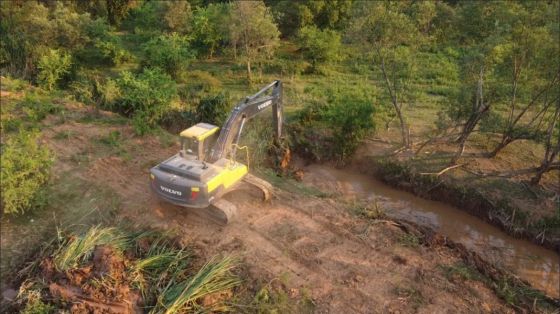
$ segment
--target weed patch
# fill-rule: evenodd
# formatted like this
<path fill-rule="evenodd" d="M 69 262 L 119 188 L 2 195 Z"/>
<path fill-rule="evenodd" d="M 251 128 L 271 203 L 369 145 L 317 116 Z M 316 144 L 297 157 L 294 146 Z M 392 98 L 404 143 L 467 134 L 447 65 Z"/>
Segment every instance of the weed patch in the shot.
<path fill-rule="evenodd" d="M 242 282 L 232 273 L 238 262 L 230 256 L 212 258 L 196 272 L 193 268 L 190 250 L 175 243 L 168 235 L 153 231 L 134 232 L 121 228 L 107 228 L 96 226 L 81 234 L 71 233 L 60 233 L 54 242 L 35 263 L 37 267 L 28 268 L 27 279 L 28 285 L 22 286 L 24 291 L 17 301 L 22 309 L 37 309 L 81 311 L 124 311 L 133 312 L 143 310 L 152 313 L 175 313 L 207 311 L 226 311 L 230 308 L 224 302 L 232 294 L 232 290 Z M 41 287 L 38 292 L 30 287 Z"/>
<path fill-rule="evenodd" d="M 393 289 L 393 293 L 401 298 L 405 299 L 411 304 L 414 309 L 418 308 L 425 303 L 425 300 L 422 294 L 419 290 L 414 287 L 410 286 L 406 286 L 398 285 Z"/>
<path fill-rule="evenodd" d="M 421 243 L 421 239 L 417 236 L 413 234 L 409 233 L 403 233 L 398 239 L 398 243 L 403 246 L 408 247 L 414 248 L 419 247 Z"/>
<path fill-rule="evenodd" d="M 363 218 L 375 220 L 376 219 L 381 219 L 386 217 L 386 214 L 383 208 L 379 205 L 376 200 L 373 204 L 369 203 L 365 204 L 356 203 L 351 205 L 351 211 L 358 216 Z"/>
<path fill-rule="evenodd" d="M 446 277 L 450 280 L 455 280 L 459 279 L 464 280 L 482 280 L 483 278 L 481 274 L 475 269 L 470 266 L 461 262 L 456 264 L 452 265 L 445 266 L 441 265 L 440 266 Z"/>

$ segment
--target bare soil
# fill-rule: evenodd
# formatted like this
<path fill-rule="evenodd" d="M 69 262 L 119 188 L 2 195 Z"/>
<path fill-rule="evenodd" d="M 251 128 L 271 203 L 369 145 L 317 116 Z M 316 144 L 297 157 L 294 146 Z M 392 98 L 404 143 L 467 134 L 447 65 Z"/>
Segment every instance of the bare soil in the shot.
<path fill-rule="evenodd" d="M 70 175 L 106 186 L 119 195 L 122 201 L 118 217 L 132 222 L 136 225 L 177 231 L 183 242 L 199 247 L 202 253 L 208 256 L 221 253 L 233 253 L 241 257 L 247 265 L 247 282 L 259 280 L 271 281 L 281 278 L 291 297 L 297 299 L 305 295 L 312 299 L 316 312 L 351 313 L 413 313 L 482 312 L 509 313 L 515 311 L 503 302 L 488 285 L 476 280 L 448 276 L 442 269 L 459 264 L 462 260 L 460 254 L 444 245 L 423 246 L 406 244 L 407 232 L 389 220 L 364 220 L 350 213 L 345 203 L 332 198 L 320 198 L 277 190 L 271 203 L 263 203 L 250 191 L 241 190 L 225 196 L 239 207 L 237 220 L 226 226 L 216 224 L 192 211 L 163 203 L 150 194 L 148 168 L 178 151 L 178 145 L 163 147 L 156 136 L 135 137 L 129 125 L 106 125 L 81 122 L 75 119 L 61 123 L 52 117 L 43 131 L 45 144 L 57 152 L 55 175 Z M 99 147 L 95 140 L 117 129 L 122 136 L 122 143 L 128 154 L 123 156 Z M 63 131 L 73 135 L 65 139 L 57 139 L 56 135 Z M 73 293 L 52 286 L 53 293 Z M 86 115 L 86 110 L 78 107 L 71 109 Z M 89 156 L 85 162 L 79 162 L 77 156 Z M 100 113 L 107 118 L 111 113 Z"/>

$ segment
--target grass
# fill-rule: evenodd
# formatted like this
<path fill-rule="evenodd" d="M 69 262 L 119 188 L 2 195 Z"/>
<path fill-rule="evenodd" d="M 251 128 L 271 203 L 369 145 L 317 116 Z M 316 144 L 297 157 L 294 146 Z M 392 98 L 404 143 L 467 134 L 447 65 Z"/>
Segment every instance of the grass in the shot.
<path fill-rule="evenodd" d="M 74 136 L 75 136 L 75 132 L 67 130 L 62 130 L 64 131 L 57 132 L 54 136 L 53 138 L 56 140 L 65 140 L 70 138 Z"/>
<path fill-rule="evenodd" d="M 83 262 L 89 259 L 92 255 L 93 251 L 97 246 L 109 245 L 123 252 L 128 244 L 128 242 L 124 235 L 115 228 L 102 228 L 98 226 L 94 226 L 88 230 L 85 234 L 73 238 L 67 243 L 63 244 L 59 250 L 54 254 L 54 262 L 58 270 L 65 271 L 71 268 L 76 268 Z"/>
<path fill-rule="evenodd" d="M 207 261 L 198 271 L 193 271 L 193 255 L 189 249 L 178 245 L 169 238 L 170 234 L 150 230 L 137 232 L 131 231 L 126 226 L 110 227 L 93 226 L 81 234 L 70 232 L 53 240 L 54 244 L 45 247 L 37 257 L 36 266 L 45 258 L 51 256 L 59 274 L 45 277 L 39 268 L 28 268 L 25 273 L 27 277 L 22 289 L 26 290 L 26 294 L 20 294 L 17 300 L 24 310 L 28 309 L 30 313 L 42 313 L 41 309 L 51 311 L 67 308 L 67 303 L 58 301 L 51 296 L 38 293 L 34 287 L 48 285 L 52 282 L 59 284 L 72 286 L 78 283 L 58 281 L 79 269 L 91 267 L 93 250 L 97 247 L 106 246 L 111 248 L 110 254 L 117 256 L 124 266 L 124 270 L 114 269 L 117 273 L 110 272 L 99 275 L 86 276 L 79 282 L 83 292 L 89 299 L 106 301 L 103 296 L 111 300 L 113 291 L 126 284 L 132 289 L 140 291 L 143 296 L 144 310 L 154 313 L 164 313 L 168 314 L 190 312 L 226 311 L 230 308 L 224 301 L 232 296 L 234 288 L 241 284 L 241 279 L 233 273 L 240 261 L 230 256 L 220 258 L 216 256 Z"/>
<path fill-rule="evenodd" d="M 316 188 L 308 186 L 291 178 L 283 177 L 278 176 L 273 170 L 266 168 L 261 168 L 256 171 L 257 175 L 263 178 L 274 186 L 286 191 L 297 194 L 307 196 L 311 196 L 323 198 L 331 196 L 329 194 L 324 192 Z"/>
<path fill-rule="evenodd" d="M 413 248 L 419 247 L 421 243 L 421 239 L 415 235 L 410 233 L 403 233 L 397 240 L 398 243 L 403 246 Z"/>
<path fill-rule="evenodd" d="M 2 239 L 2 258 L 0 262 L 0 275 L 4 281 L 12 277 L 18 267 L 45 243 L 45 240 L 56 236 L 58 231 L 57 227 L 64 226 L 69 231 L 81 233 L 91 225 L 114 221 L 114 215 L 120 205 L 120 200 L 113 191 L 103 187 L 73 176 L 72 173 L 64 173 L 49 187 L 47 205 L 41 212 L 32 212 L 26 216 L 13 217 L 3 216 L 1 222 L 0 235 Z"/>
<path fill-rule="evenodd" d="M 426 301 L 420 290 L 410 285 L 398 285 L 393 289 L 393 293 L 401 298 L 405 298 L 412 306 L 415 310 L 425 303 Z"/>
<path fill-rule="evenodd" d="M 99 143 L 109 148 L 109 154 L 119 156 L 127 160 L 132 159 L 129 150 L 125 146 L 126 144 L 120 131 L 116 130 L 112 130 L 106 135 L 93 140 L 94 142 Z"/>
<path fill-rule="evenodd" d="M 497 295 L 509 304 L 517 306 L 525 302 L 533 302 L 533 304 L 538 304 L 545 307 L 550 307 L 550 304 L 547 302 L 542 302 L 544 299 L 544 295 L 539 291 L 534 289 L 529 286 L 523 285 L 518 285 L 512 284 L 509 280 L 505 279 L 501 279 L 496 283 L 494 283 Z"/>
<path fill-rule="evenodd" d="M 236 264 L 236 260 L 228 255 L 221 259 L 213 258 L 208 262 L 193 276 L 187 281 L 179 282 L 174 285 L 170 285 L 163 290 L 158 300 L 158 304 L 150 313 L 163 313 L 168 314 L 195 311 L 201 310 L 201 306 L 195 302 L 209 295 L 215 294 L 229 290 L 237 286 L 241 283 L 240 279 L 232 275 L 232 271 Z M 229 308 L 224 305 L 217 305 L 211 310 L 216 311 L 225 311 Z"/>
<path fill-rule="evenodd" d="M 453 265 L 440 265 L 439 268 L 443 271 L 445 276 L 450 280 L 460 279 L 463 280 L 482 280 L 483 277 L 477 270 L 470 266 L 463 263 L 464 262 L 460 262 Z"/>
<path fill-rule="evenodd" d="M 259 287 L 249 300 L 248 302 L 239 301 L 234 299 L 232 305 L 234 312 L 266 314 L 273 313 L 314 313 L 316 304 L 311 297 L 307 288 L 298 289 L 297 296 L 293 295 L 286 290 L 287 278 L 276 278 L 263 285 L 257 285 Z"/>
<path fill-rule="evenodd" d="M 122 144 L 122 139 L 121 134 L 120 132 L 115 130 L 116 131 L 111 131 L 108 135 L 100 137 L 98 140 L 101 143 L 113 148 L 121 148 Z"/>
<path fill-rule="evenodd" d="M 124 125 L 129 123 L 129 119 L 126 118 L 117 114 L 113 114 L 108 116 L 100 116 L 91 114 L 84 115 L 75 121 L 82 123 L 90 124 L 105 125 Z"/>
<path fill-rule="evenodd" d="M 351 212 L 358 216 L 362 218 L 375 220 L 385 218 L 386 214 L 383 208 L 379 205 L 377 201 L 374 201 L 373 204 L 369 203 L 362 203 L 356 202 L 351 204 L 350 208 Z"/>

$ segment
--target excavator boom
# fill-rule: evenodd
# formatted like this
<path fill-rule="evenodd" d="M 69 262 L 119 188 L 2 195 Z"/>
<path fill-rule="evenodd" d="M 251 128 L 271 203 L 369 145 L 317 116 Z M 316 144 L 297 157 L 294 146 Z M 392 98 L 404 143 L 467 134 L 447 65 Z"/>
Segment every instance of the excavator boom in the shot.
<path fill-rule="evenodd" d="M 221 131 L 209 161 L 214 162 L 221 158 L 225 158 L 236 149 L 236 145 L 231 144 L 237 144 L 245 123 L 250 119 L 267 109 L 268 107 L 272 107 L 272 119 L 275 132 L 275 136 L 278 140 L 282 135 L 283 116 L 282 95 L 282 81 L 276 80 L 262 89 L 254 95 L 245 98 L 245 100 L 237 104 L 226 121 Z"/>

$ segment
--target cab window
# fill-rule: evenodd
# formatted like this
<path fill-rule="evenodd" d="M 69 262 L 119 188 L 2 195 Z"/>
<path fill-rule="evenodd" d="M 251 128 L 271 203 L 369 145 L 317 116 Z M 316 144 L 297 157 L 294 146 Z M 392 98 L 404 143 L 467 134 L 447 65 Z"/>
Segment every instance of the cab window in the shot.
<path fill-rule="evenodd" d="M 199 141 L 194 138 L 184 138 L 183 136 L 182 141 L 182 149 L 186 154 L 191 155 L 192 155 L 198 158 L 198 153 Z"/>

